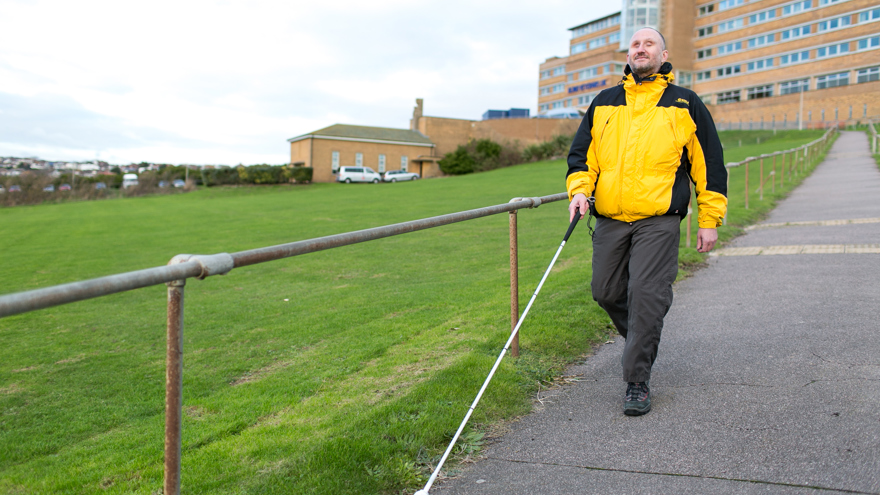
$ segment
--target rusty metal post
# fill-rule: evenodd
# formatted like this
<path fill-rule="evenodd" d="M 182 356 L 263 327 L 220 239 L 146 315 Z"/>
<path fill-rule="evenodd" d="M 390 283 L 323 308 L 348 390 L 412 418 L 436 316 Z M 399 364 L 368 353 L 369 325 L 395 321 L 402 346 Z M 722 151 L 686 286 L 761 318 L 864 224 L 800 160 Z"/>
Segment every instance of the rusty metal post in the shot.
<path fill-rule="evenodd" d="M 510 303 L 511 325 L 511 332 L 515 329 L 518 322 L 518 317 L 519 313 L 518 306 L 518 243 L 517 220 L 517 210 L 509 211 L 510 274 Z M 512 341 L 511 350 L 511 357 L 519 357 L 519 335 L 517 334 Z"/>
<path fill-rule="evenodd" d="M 795 169 L 795 173 L 799 175 L 803 171 L 800 169 L 799 154 L 799 150 L 795 148 L 794 153 L 793 161 Z"/>
<path fill-rule="evenodd" d="M 749 160 L 746 160 L 745 165 L 745 209 L 749 209 Z"/>
<path fill-rule="evenodd" d="M 168 306 L 167 311 L 166 401 L 165 425 L 164 462 L 164 495 L 180 495 L 181 465 L 182 389 L 182 344 L 185 279 L 167 283 Z"/>
<path fill-rule="evenodd" d="M 759 169 L 760 173 L 760 198 L 759 196 L 760 201 L 763 201 L 764 193 L 765 180 L 764 177 L 764 168 L 763 163 L 764 159 L 761 155 L 760 161 L 760 165 Z"/>

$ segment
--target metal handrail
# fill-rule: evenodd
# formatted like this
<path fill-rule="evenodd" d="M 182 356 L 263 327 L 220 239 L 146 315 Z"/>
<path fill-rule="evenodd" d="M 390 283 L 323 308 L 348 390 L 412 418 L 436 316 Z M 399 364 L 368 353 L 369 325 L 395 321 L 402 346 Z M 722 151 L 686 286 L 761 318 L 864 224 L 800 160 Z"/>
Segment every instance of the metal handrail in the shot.
<path fill-rule="evenodd" d="M 566 192 L 542 197 L 520 198 L 513 202 L 379 227 L 243 251 L 230 254 L 226 253 L 211 255 L 177 255 L 168 265 L 129 272 L 23 292 L 4 295 L 0 295 L 0 317 L 13 315 L 50 307 L 189 278 L 203 279 L 209 276 L 228 273 L 231 269 L 383 238 L 526 208 L 533 208 L 542 204 L 567 199 Z"/>

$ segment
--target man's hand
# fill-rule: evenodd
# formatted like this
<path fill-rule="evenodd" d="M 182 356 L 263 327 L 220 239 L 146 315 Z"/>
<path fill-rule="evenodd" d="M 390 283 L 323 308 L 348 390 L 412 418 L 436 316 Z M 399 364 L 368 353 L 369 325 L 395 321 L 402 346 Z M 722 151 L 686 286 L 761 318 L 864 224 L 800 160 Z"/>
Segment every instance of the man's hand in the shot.
<path fill-rule="evenodd" d="M 570 217 L 569 222 L 573 221 L 577 212 L 580 212 L 580 218 L 578 219 L 583 219 L 585 215 L 589 209 L 587 198 L 583 193 L 577 193 L 573 198 L 571 202 L 569 207 Z"/>
<path fill-rule="evenodd" d="M 718 238 L 717 230 L 714 228 L 699 228 L 697 235 L 697 248 L 698 252 L 705 253 L 710 251 L 713 249 Z"/>

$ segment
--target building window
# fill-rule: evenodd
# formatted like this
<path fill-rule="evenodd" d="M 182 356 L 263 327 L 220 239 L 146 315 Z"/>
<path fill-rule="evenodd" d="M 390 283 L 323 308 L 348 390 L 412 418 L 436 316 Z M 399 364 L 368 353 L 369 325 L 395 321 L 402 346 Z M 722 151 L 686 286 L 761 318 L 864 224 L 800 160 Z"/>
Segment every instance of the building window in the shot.
<path fill-rule="evenodd" d="M 825 47 L 821 47 L 817 49 L 817 58 L 822 58 L 828 56 L 833 56 L 838 54 L 847 53 L 849 50 L 849 43 L 842 43 L 842 44 Z"/>
<path fill-rule="evenodd" d="M 730 91 L 717 94 L 717 104 L 724 104 L 728 103 L 739 102 L 741 97 L 741 91 L 736 90 L 734 91 Z"/>
<path fill-rule="evenodd" d="M 821 0 L 820 3 L 820 5 L 825 5 L 838 2 L 840 0 Z"/>
<path fill-rule="evenodd" d="M 571 46 L 571 53 L 572 55 L 586 51 L 586 44 L 587 43 L 583 42 Z"/>
<path fill-rule="evenodd" d="M 824 21 L 818 23 L 818 32 L 821 32 L 841 28 L 850 25 L 851 19 L 852 18 L 848 15 L 841 17 Z"/>
<path fill-rule="evenodd" d="M 749 88 L 747 90 L 747 99 L 750 100 L 764 98 L 768 98 L 773 96 L 773 85 L 767 85 Z"/>
<path fill-rule="evenodd" d="M 708 57 L 712 55 L 712 50 L 711 48 L 709 49 L 701 50 L 697 51 L 697 58 L 700 59 Z"/>
<path fill-rule="evenodd" d="M 707 80 L 711 78 L 711 71 L 704 71 L 700 72 L 696 72 L 696 78 L 698 81 Z"/>
<path fill-rule="evenodd" d="M 405 172 L 407 171 L 408 161 L 408 157 L 404 155 L 405 156 L 401 156 L 400 165 L 400 170 Z"/>
<path fill-rule="evenodd" d="M 589 41 L 589 49 L 592 50 L 600 47 L 605 45 L 606 43 L 607 37 L 603 36 Z"/>
<path fill-rule="evenodd" d="M 876 47 L 880 46 L 880 37 L 874 37 L 870 38 L 863 39 L 858 41 L 858 48 L 859 50 Z"/>
<path fill-rule="evenodd" d="M 583 95 L 579 97 L 578 98 L 578 106 L 582 106 L 589 105 L 595 97 L 597 93 L 593 93 L 591 94 Z"/>
<path fill-rule="evenodd" d="M 714 4 L 708 4 L 710 5 L 701 6 L 699 9 L 699 15 L 705 15 L 711 13 L 715 10 L 714 8 Z"/>
<path fill-rule="evenodd" d="M 861 12 L 859 15 L 859 22 L 864 22 L 875 19 L 880 19 L 880 8 L 876 8 L 870 11 Z"/>
<path fill-rule="evenodd" d="M 717 47 L 717 52 L 718 56 L 731 53 L 738 51 L 742 49 L 742 41 L 731 43 Z"/>
<path fill-rule="evenodd" d="M 728 66 L 717 69 L 717 77 L 723 77 L 732 75 L 740 73 L 741 69 L 740 65 L 734 65 L 732 66 Z"/>
<path fill-rule="evenodd" d="M 541 79 L 551 78 L 556 76 L 563 75 L 565 71 L 565 65 L 553 68 L 541 72 Z"/>
<path fill-rule="evenodd" d="M 758 23 L 765 22 L 776 17 L 776 9 L 770 10 L 751 15 L 749 18 L 749 25 Z"/>
<path fill-rule="evenodd" d="M 598 76 L 598 68 L 594 67 L 580 71 L 580 72 L 576 73 L 579 80 L 583 80 L 596 77 Z"/>
<path fill-rule="evenodd" d="M 748 63 L 748 70 L 751 71 L 761 70 L 767 68 L 773 67 L 773 57 Z"/>
<path fill-rule="evenodd" d="M 783 55 L 780 58 L 780 64 L 783 65 L 795 63 L 804 61 L 809 60 L 809 51 L 800 52 L 791 54 Z"/>
<path fill-rule="evenodd" d="M 382 154 L 379 154 L 378 159 L 378 171 L 379 173 L 383 173 L 385 172 L 386 162 L 386 155 Z"/>
<path fill-rule="evenodd" d="M 786 40 L 792 38 L 796 38 L 806 34 L 809 34 L 811 29 L 809 25 L 800 27 L 784 31 L 781 34 L 781 40 Z"/>
<path fill-rule="evenodd" d="M 703 103 L 707 105 L 711 105 L 712 103 L 712 95 L 700 95 L 699 97 Z"/>
<path fill-rule="evenodd" d="M 356 153 L 355 156 L 355 166 L 360 167 L 364 166 L 363 165 L 363 154 L 361 153 Z"/>
<path fill-rule="evenodd" d="M 718 24 L 718 32 L 721 33 L 744 27 L 743 26 L 743 18 L 734 19 L 729 21 Z"/>
<path fill-rule="evenodd" d="M 332 154 L 332 159 L 331 164 L 332 172 L 335 173 L 338 171 L 340 165 L 339 160 L 339 152 L 337 151 L 333 151 Z"/>
<path fill-rule="evenodd" d="M 608 38 L 608 43 L 610 44 L 615 43 L 619 43 L 620 41 L 620 33 L 619 31 L 615 31 L 615 32 L 609 35 Z"/>
<path fill-rule="evenodd" d="M 809 86 L 809 78 L 804 79 L 780 83 L 780 95 L 790 94 L 803 92 L 808 90 Z"/>
<path fill-rule="evenodd" d="M 769 34 L 771 35 L 759 36 L 748 40 L 748 44 L 749 48 L 759 47 L 764 45 L 774 43 L 775 39 L 773 34 Z"/>
<path fill-rule="evenodd" d="M 816 89 L 822 89 L 840 86 L 845 86 L 849 84 L 849 72 L 842 72 L 839 73 L 821 76 L 817 77 Z"/>
<path fill-rule="evenodd" d="M 729 9 L 743 4 L 745 0 L 721 0 L 718 4 L 718 10 L 721 11 Z"/>
<path fill-rule="evenodd" d="M 713 34 L 713 26 L 709 26 L 705 28 L 700 28 L 698 31 L 698 37 L 702 37 L 707 36 Z"/>
<path fill-rule="evenodd" d="M 874 67 L 858 70 L 857 75 L 857 83 L 862 83 L 876 81 L 880 80 L 880 67 Z"/>
<path fill-rule="evenodd" d="M 788 5 L 783 7 L 782 15 L 786 16 L 798 13 L 811 7 L 811 0 L 807 0 L 790 5 Z"/>

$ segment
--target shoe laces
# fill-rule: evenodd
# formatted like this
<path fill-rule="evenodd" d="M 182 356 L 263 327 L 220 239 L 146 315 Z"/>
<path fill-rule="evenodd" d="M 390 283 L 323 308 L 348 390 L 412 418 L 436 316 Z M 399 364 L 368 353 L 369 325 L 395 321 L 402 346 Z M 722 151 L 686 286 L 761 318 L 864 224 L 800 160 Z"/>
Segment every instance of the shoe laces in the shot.
<path fill-rule="evenodd" d="M 629 382 L 627 387 L 625 399 L 628 402 L 634 401 L 641 402 L 647 399 L 648 393 L 648 388 L 646 382 Z"/>

